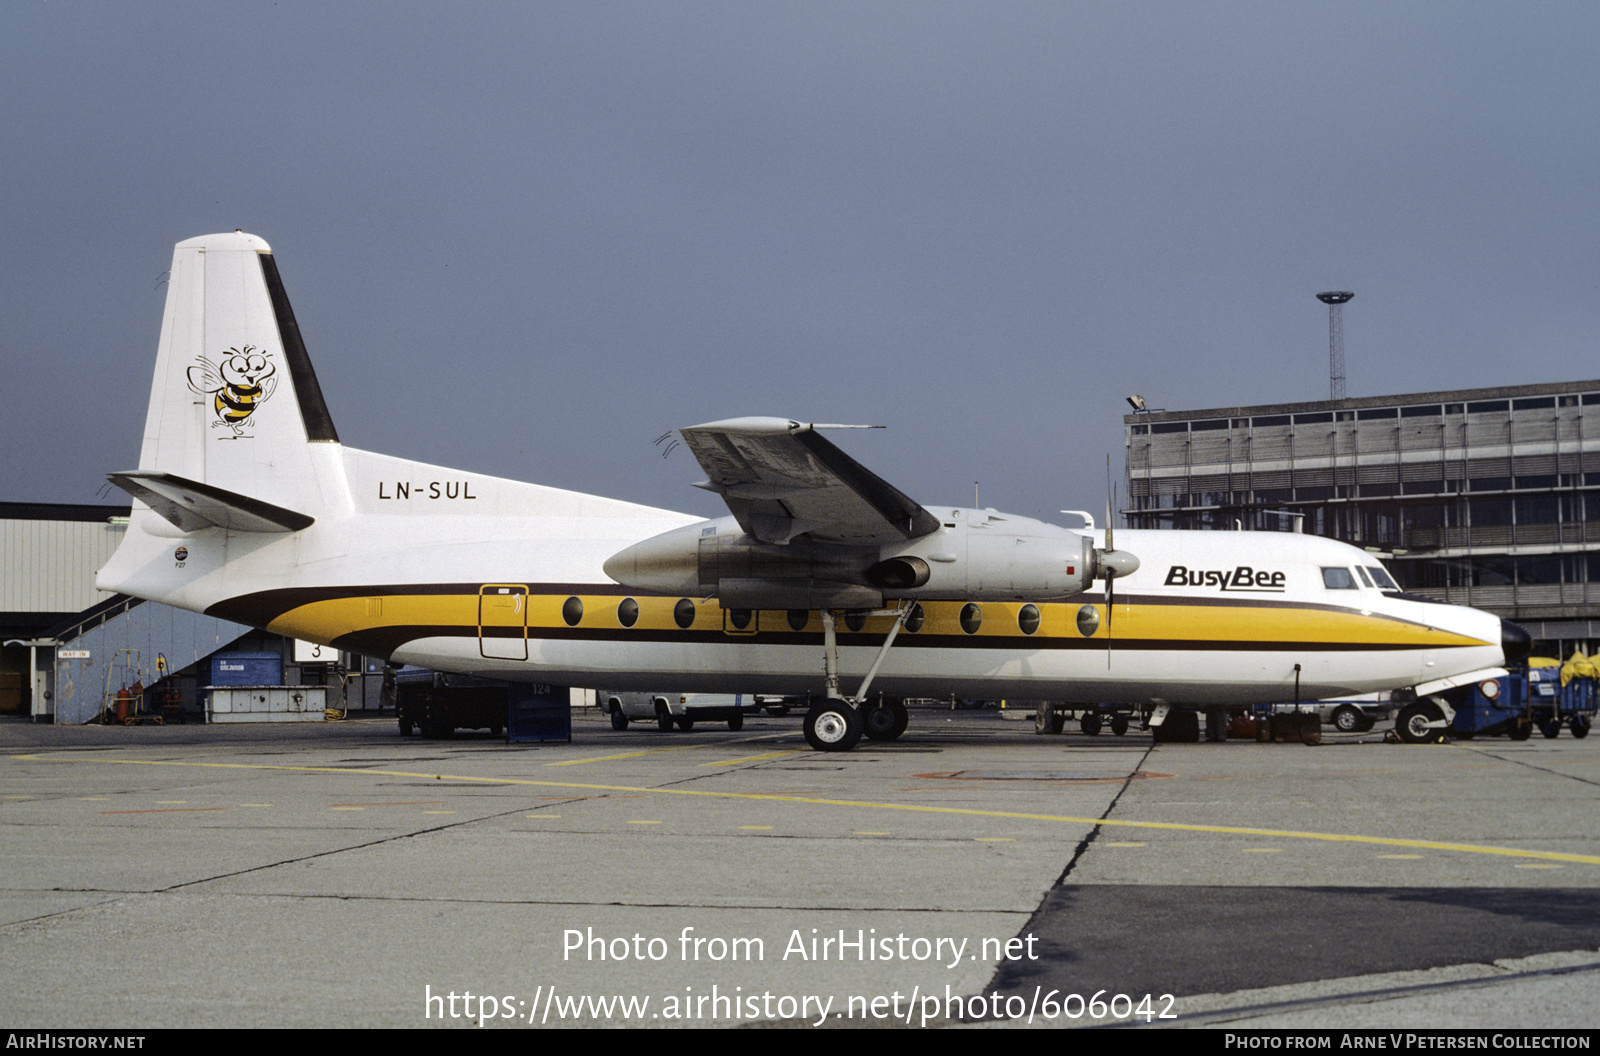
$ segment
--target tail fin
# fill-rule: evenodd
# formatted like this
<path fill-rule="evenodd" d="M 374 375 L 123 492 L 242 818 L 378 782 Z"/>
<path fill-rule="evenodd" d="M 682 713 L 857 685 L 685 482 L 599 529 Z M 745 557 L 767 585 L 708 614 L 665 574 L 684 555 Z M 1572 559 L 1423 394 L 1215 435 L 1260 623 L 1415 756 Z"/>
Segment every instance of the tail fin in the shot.
<path fill-rule="evenodd" d="M 256 236 L 236 232 L 198 237 L 179 243 L 175 250 L 138 473 L 117 474 L 112 479 L 185 531 L 207 523 L 241 530 L 287 531 L 312 523 L 305 512 L 324 505 L 311 445 L 339 442 L 268 245 Z"/>

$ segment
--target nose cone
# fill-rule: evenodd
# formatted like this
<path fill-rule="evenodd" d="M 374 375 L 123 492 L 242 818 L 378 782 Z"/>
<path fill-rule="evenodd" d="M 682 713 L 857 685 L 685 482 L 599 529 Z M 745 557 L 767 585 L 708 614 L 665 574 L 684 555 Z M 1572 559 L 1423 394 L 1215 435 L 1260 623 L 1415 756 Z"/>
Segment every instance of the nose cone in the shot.
<path fill-rule="evenodd" d="M 1502 646 L 1505 664 L 1518 664 L 1526 660 L 1531 653 L 1533 640 L 1526 630 L 1511 621 L 1502 619 Z"/>
<path fill-rule="evenodd" d="M 1139 569 L 1141 563 L 1136 556 L 1126 551 L 1114 550 L 1102 550 L 1097 553 L 1102 569 L 1113 573 L 1118 577 L 1126 577 Z"/>

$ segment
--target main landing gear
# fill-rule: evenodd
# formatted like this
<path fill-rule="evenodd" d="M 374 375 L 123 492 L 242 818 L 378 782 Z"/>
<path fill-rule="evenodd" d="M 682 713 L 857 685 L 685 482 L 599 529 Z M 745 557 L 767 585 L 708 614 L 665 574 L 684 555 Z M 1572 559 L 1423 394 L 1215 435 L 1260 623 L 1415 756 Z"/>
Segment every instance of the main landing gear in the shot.
<path fill-rule="evenodd" d="M 864 725 L 858 709 L 842 699 L 827 699 L 811 706 L 804 719 L 804 730 L 806 739 L 813 749 L 820 751 L 848 751 L 858 743 L 864 731 Z"/>
<path fill-rule="evenodd" d="M 874 702 L 868 702 L 868 690 L 888 651 L 912 610 L 913 603 L 898 609 L 896 619 L 856 695 L 847 699 L 840 694 L 835 617 L 830 609 L 819 610 L 824 629 L 824 662 L 826 698 L 809 709 L 804 720 L 805 738 L 812 748 L 819 751 L 847 751 L 855 747 L 863 735 L 874 741 L 890 741 L 899 737 L 907 727 L 908 715 L 903 702 L 893 698 L 883 698 Z"/>
<path fill-rule="evenodd" d="M 908 725 L 909 717 L 905 704 L 898 698 L 881 697 L 877 700 L 862 704 L 861 715 L 864 735 L 870 740 L 881 741 L 893 741 L 903 734 Z"/>

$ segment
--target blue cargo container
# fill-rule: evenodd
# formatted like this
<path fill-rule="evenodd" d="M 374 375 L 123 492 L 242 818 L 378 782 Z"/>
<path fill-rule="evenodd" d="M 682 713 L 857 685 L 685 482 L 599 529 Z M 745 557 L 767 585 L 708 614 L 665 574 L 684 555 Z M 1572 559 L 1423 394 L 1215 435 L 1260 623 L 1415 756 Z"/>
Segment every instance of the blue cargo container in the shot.
<path fill-rule="evenodd" d="M 1530 702 L 1533 721 L 1546 738 L 1556 738 L 1563 726 L 1569 727 L 1573 736 L 1580 738 L 1587 736 L 1597 709 L 1597 685 L 1594 679 L 1586 677 L 1571 677 L 1564 687 L 1561 683 L 1561 668 L 1534 668 L 1530 672 Z"/>
<path fill-rule="evenodd" d="M 211 686 L 274 686 L 282 684 L 282 657 L 280 653 L 266 652 L 236 652 L 213 654 L 211 665 Z"/>

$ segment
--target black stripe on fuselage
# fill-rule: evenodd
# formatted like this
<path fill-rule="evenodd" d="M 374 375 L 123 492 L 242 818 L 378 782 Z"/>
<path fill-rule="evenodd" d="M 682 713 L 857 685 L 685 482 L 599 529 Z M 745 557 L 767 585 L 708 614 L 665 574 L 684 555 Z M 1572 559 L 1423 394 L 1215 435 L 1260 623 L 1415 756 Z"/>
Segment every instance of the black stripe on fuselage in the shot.
<path fill-rule="evenodd" d="M 1416 643 L 1326 642 L 1233 640 L 1085 638 L 1010 635 L 1004 636 L 936 635 L 906 632 L 897 637 L 893 649 L 1071 651 L 1112 652 L 1257 652 L 1342 653 L 1368 651 L 1393 652 L 1427 647 Z M 753 634 L 731 634 L 716 630 L 684 630 L 527 628 L 526 640 L 616 643 L 658 643 L 701 646 L 754 644 L 823 648 L 822 632 L 764 631 Z M 387 657 L 411 642 L 428 638 L 480 639 L 478 627 L 453 625 L 395 625 L 357 631 L 335 638 L 332 647 L 364 655 Z M 885 634 L 838 632 L 839 647 L 879 647 Z M 481 637 L 504 640 L 520 640 L 519 628 L 484 628 Z"/>

